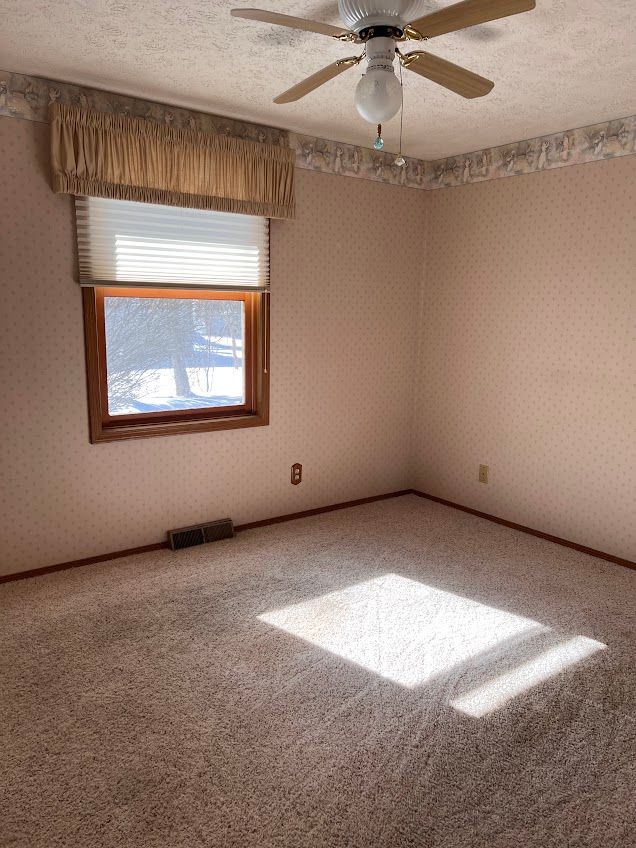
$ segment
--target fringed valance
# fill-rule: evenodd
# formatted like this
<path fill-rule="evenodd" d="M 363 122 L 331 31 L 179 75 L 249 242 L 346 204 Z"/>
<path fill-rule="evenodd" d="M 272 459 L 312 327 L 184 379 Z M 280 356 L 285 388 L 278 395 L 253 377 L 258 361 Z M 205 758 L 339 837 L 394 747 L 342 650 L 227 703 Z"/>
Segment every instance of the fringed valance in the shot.
<path fill-rule="evenodd" d="M 51 147 L 52 185 L 55 192 L 120 199 L 280 218 L 293 218 L 295 210 L 294 187 L 294 152 L 286 148 L 158 124 L 142 118 L 107 114 L 53 102 L 51 106 Z"/>

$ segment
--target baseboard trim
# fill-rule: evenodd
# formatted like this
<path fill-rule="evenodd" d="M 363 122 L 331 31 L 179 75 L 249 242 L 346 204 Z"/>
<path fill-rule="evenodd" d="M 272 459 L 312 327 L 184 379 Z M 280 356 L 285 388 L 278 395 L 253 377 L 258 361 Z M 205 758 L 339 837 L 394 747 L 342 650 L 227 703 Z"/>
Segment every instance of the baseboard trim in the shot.
<path fill-rule="evenodd" d="M 497 516 L 492 515 L 436 496 L 413 489 L 411 493 L 417 496 L 476 516 L 507 527 L 575 550 L 631 569 L 636 569 L 636 562 L 629 560 L 564 539 Z"/>
<path fill-rule="evenodd" d="M 88 565 L 95 564 L 111 560 L 168 548 L 168 541 L 117 551 L 95 556 L 51 565 L 26 571 L 13 573 L 8 575 L 0 575 L 0 584 L 29 578 Z"/>
<path fill-rule="evenodd" d="M 343 502 L 283 515 L 235 526 L 235 532 L 240 532 L 270 525 L 294 520 L 329 512 L 367 504 L 373 502 L 402 496 L 416 493 L 411 489 L 406 489 L 398 491 L 364 498 Z"/>
<path fill-rule="evenodd" d="M 631 569 L 636 569 L 636 562 L 585 546 L 475 509 L 414 489 L 406 489 L 399 491 L 333 504 L 238 525 L 234 528 L 237 533 L 249 530 L 326 513 L 411 494 L 476 516 L 481 518 L 513 529 Z M 48 574 L 56 572 L 169 548 L 167 541 L 157 543 L 95 556 L 5 575 L 0 575 L 0 584 Z"/>
<path fill-rule="evenodd" d="M 149 552 L 165 549 L 169 547 L 168 541 L 128 549 L 112 552 L 101 555 L 61 563 L 6 575 L 0 575 L 0 584 L 48 574 L 56 572 Z M 332 511 L 353 507 L 373 502 L 415 493 L 413 489 L 398 491 L 324 506 L 294 513 L 287 514 L 234 526 L 235 532 L 239 532 L 269 525 L 298 519 Z"/>

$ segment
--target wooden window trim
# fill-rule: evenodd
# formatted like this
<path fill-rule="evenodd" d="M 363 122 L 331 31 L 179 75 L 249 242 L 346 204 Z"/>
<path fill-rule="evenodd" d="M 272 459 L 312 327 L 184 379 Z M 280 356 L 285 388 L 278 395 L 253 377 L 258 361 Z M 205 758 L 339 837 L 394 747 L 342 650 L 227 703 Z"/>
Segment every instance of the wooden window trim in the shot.
<path fill-rule="evenodd" d="M 269 425 L 269 294 L 257 292 L 218 292 L 184 289 L 153 289 L 86 287 L 82 289 L 85 338 L 90 443 L 108 442 L 117 440 L 262 426 Z M 246 403 L 242 406 L 145 413 L 121 416 L 108 415 L 104 313 L 104 296 L 162 297 L 166 298 L 235 299 L 245 302 L 245 342 Z"/>

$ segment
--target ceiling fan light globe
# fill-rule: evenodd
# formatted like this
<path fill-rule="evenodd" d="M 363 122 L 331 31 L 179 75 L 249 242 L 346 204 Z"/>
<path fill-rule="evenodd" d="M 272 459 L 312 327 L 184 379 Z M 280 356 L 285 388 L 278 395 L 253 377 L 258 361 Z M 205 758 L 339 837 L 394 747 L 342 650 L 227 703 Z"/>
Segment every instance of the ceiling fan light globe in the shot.
<path fill-rule="evenodd" d="M 385 123 L 397 114 L 401 105 L 401 86 L 394 73 L 381 70 L 370 70 L 362 76 L 356 88 L 354 99 L 355 105 L 362 118 L 372 124 Z"/>

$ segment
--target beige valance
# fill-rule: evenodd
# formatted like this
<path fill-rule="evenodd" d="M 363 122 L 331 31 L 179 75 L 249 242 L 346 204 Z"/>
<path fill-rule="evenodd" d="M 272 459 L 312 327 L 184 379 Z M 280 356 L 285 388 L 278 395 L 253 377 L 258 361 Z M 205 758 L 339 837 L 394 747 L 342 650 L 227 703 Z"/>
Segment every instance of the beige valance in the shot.
<path fill-rule="evenodd" d="M 141 118 L 103 113 L 54 102 L 50 107 L 52 184 L 55 192 L 130 200 L 193 208 L 199 208 L 279 218 L 292 218 L 295 211 L 294 184 L 294 152 L 287 148 L 163 125 Z"/>

